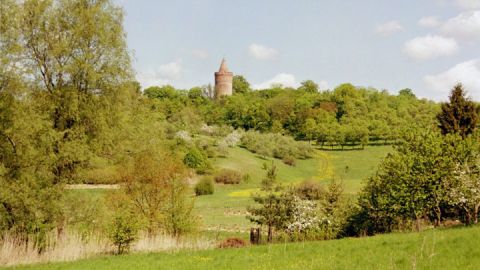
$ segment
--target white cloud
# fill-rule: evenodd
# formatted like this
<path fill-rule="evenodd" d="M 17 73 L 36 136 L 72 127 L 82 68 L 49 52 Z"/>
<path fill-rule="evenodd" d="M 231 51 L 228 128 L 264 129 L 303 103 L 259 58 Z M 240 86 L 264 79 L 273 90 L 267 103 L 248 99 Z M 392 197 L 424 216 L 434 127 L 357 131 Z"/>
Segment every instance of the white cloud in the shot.
<path fill-rule="evenodd" d="M 329 83 L 327 81 L 323 80 L 322 80 L 318 83 L 319 89 L 320 90 L 325 90 L 329 89 Z"/>
<path fill-rule="evenodd" d="M 411 58 L 417 60 L 427 60 L 436 58 L 442 56 L 448 56 L 453 54 L 458 51 L 458 46 L 456 41 L 452 38 L 448 38 L 436 35 L 427 35 L 427 36 L 415 38 L 406 42 L 404 46 L 403 52 Z"/>
<path fill-rule="evenodd" d="M 475 11 L 470 11 L 464 12 L 455 17 L 448 20 L 442 25 L 441 31 L 446 35 L 452 36 L 460 39 L 469 40 L 480 40 L 480 9 Z"/>
<path fill-rule="evenodd" d="M 162 85 L 171 84 L 176 80 L 180 79 L 183 71 L 180 59 L 176 61 L 172 62 L 162 65 L 155 69 L 151 69 L 142 71 L 137 75 L 137 79 L 144 88 L 152 86 L 158 86 Z"/>
<path fill-rule="evenodd" d="M 275 58 L 278 56 L 278 52 L 276 49 L 267 47 L 263 45 L 252 43 L 249 47 L 249 51 L 250 55 L 256 59 L 261 60 L 270 60 Z"/>
<path fill-rule="evenodd" d="M 276 75 L 271 79 L 269 80 L 253 86 L 254 89 L 264 89 L 269 88 L 273 85 L 278 84 L 280 84 L 285 87 L 295 87 L 295 88 L 299 86 L 299 84 L 294 75 L 286 73 L 281 73 Z"/>
<path fill-rule="evenodd" d="M 476 100 L 480 100 L 480 59 L 473 59 L 456 65 L 450 69 L 437 75 L 429 75 L 424 77 L 424 81 L 428 87 L 430 89 L 434 91 L 434 97 L 437 99 L 446 99 L 452 87 L 458 83 L 462 83 L 464 87 L 471 97 Z"/>
<path fill-rule="evenodd" d="M 191 52 L 192 55 L 196 58 L 200 59 L 204 59 L 208 58 L 209 54 L 208 55 L 208 51 L 201 49 L 193 49 Z"/>
<path fill-rule="evenodd" d="M 418 21 L 418 25 L 419 25 L 423 27 L 430 28 L 434 28 L 440 25 L 440 22 L 438 18 L 434 16 L 426 16 L 428 17 L 423 17 Z"/>
<path fill-rule="evenodd" d="M 403 31 L 403 26 L 397 21 L 390 21 L 383 24 L 377 26 L 375 32 L 380 35 L 386 37 L 390 36 L 400 31 Z"/>
<path fill-rule="evenodd" d="M 480 8 L 480 0 L 455 0 L 455 4 L 459 7 L 463 9 L 476 9 Z"/>

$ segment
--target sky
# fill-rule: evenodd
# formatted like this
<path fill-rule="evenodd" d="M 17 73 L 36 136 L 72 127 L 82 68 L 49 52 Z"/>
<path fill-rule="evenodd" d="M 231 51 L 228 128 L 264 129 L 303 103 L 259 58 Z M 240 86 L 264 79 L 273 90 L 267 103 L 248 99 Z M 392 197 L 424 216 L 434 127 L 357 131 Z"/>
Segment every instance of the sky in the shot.
<path fill-rule="evenodd" d="M 134 65 L 137 80 L 145 87 L 169 84 L 179 88 L 189 88 L 214 82 L 214 72 L 218 70 L 222 58 L 225 57 L 230 70 L 237 75 L 243 75 L 255 89 L 268 88 L 273 82 L 295 87 L 305 80 L 313 80 L 319 84 L 321 90 L 331 89 L 342 83 L 349 82 L 358 86 L 373 87 L 395 93 L 404 88 L 411 88 L 418 97 L 440 100 L 447 100 L 450 89 L 457 83 L 462 82 L 470 96 L 480 102 L 480 0 L 329 0 L 235 0 L 180 0 L 176 1 L 132 0 L 113 0 L 123 7 L 126 15 L 124 23 L 129 48 L 134 56 Z"/>

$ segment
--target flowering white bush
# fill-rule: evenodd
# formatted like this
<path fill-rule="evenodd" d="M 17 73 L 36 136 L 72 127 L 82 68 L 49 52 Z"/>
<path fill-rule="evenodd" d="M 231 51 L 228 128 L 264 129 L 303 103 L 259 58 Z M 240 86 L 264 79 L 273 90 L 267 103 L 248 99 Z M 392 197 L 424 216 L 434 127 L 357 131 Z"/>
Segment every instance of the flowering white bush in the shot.
<path fill-rule="evenodd" d="M 181 130 L 181 131 L 176 132 L 175 137 L 176 138 L 180 139 L 186 142 L 190 142 L 192 139 L 188 131 Z"/>
<path fill-rule="evenodd" d="M 317 211 L 317 204 L 313 201 L 303 200 L 295 196 L 293 200 L 294 207 L 293 212 L 293 219 L 291 223 L 287 225 L 287 229 L 290 233 L 297 232 L 303 232 L 310 229 L 318 228 L 322 224 L 326 223 L 330 223 L 330 221 L 325 219 L 319 219 Z"/>
<path fill-rule="evenodd" d="M 212 135 L 215 131 L 217 127 L 215 126 L 210 126 L 206 124 L 203 124 L 201 128 L 200 129 L 201 132 L 205 134 Z"/>
<path fill-rule="evenodd" d="M 234 131 L 227 135 L 223 141 L 230 147 L 235 147 L 240 141 L 243 135 L 242 134 L 242 133 L 237 130 Z"/>
<path fill-rule="evenodd" d="M 478 223 L 478 212 L 480 208 L 480 174 L 479 170 L 480 160 L 477 159 L 476 161 L 470 164 L 457 165 L 457 167 L 454 172 L 454 179 L 447 183 L 447 195 L 451 204 L 461 207 L 465 212 L 467 216 L 467 222 Z"/>

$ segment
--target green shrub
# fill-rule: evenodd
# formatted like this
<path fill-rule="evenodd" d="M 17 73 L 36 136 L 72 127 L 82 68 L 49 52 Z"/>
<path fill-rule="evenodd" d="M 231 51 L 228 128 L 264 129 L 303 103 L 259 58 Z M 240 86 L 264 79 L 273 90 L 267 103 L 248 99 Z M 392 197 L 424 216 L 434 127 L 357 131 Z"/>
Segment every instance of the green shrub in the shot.
<path fill-rule="evenodd" d="M 205 195 L 209 195 L 214 193 L 214 184 L 213 180 L 209 177 L 204 177 L 195 185 L 194 190 L 196 195 L 198 196 Z"/>
<path fill-rule="evenodd" d="M 214 177 L 216 183 L 229 184 L 239 184 L 242 180 L 243 176 L 240 172 L 233 170 L 227 169 L 223 169 Z"/>
<path fill-rule="evenodd" d="M 199 173 L 203 173 L 207 172 L 210 168 L 210 164 L 208 160 L 207 155 L 205 154 L 197 148 L 191 148 L 188 153 L 184 156 L 183 163 L 187 166 L 194 169 Z"/>
<path fill-rule="evenodd" d="M 253 153 L 256 153 L 264 157 L 272 157 L 280 159 L 296 159 L 294 158 L 304 159 L 312 157 L 313 149 L 308 143 L 296 141 L 291 137 L 275 133 L 262 133 L 255 131 L 248 131 L 243 134 L 241 141 L 243 146 Z"/>
<path fill-rule="evenodd" d="M 132 243 L 137 240 L 139 229 L 139 223 L 137 218 L 130 210 L 117 209 L 112 220 L 110 225 L 108 227 L 108 236 L 111 241 L 116 248 L 116 253 L 121 254 L 128 253 L 130 249 Z"/>
<path fill-rule="evenodd" d="M 295 166 L 296 165 L 296 161 L 293 157 L 289 156 L 286 157 L 282 159 L 284 160 L 282 160 L 284 164 L 291 166 Z"/>
<path fill-rule="evenodd" d="M 324 190 L 321 185 L 317 182 L 312 180 L 307 180 L 302 182 L 295 187 L 295 192 L 298 197 L 302 199 L 311 200 L 319 200 L 321 199 L 323 194 L 324 194 Z"/>

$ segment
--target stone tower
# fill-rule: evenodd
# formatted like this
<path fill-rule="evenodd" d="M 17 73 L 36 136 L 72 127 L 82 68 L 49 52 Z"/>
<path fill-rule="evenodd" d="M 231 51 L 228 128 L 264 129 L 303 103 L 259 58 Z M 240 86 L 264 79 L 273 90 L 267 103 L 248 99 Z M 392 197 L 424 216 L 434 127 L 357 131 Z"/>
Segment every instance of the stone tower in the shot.
<path fill-rule="evenodd" d="M 218 98 L 222 96 L 231 96 L 232 94 L 232 87 L 233 73 L 228 70 L 225 59 L 222 59 L 222 61 L 218 72 L 215 72 L 215 98 Z"/>

